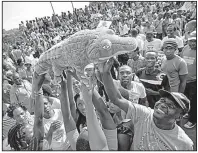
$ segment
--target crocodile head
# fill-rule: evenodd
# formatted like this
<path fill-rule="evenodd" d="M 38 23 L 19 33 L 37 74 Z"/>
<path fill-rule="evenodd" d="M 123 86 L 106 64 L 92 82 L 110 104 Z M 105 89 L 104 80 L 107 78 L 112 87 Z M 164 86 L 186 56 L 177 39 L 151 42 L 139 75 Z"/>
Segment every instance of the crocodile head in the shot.
<path fill-rule="evenodd" d="M 129 37 L 120 37 L 114 34 L 113 30 L 107 29 L 102 29 L 98 36 L 98 38 L 93 41 L 87 48 L 87 55 L 91 63 L 97 63 L 101 61 L 107 60 L 112 57 L 115 56 L 133 51 L 137 48 L 137 40 L 136 42 L 135 38 Z"/>

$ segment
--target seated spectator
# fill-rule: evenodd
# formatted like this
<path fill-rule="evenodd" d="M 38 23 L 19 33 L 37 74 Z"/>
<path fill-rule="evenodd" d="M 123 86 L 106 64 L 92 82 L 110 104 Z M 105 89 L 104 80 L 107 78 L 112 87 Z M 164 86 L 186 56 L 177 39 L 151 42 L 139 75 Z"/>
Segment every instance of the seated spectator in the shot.
<path fill-rule="evenodd" d="M 11 104 L 19 103 L 24 105 L 28 110 L 30 113 L 31 111 L 31 103 L 32 99 L 31 97 L 32 87 L 31 83 L 27 82 L 29 81 L 23 80 L 20 78 L 18 73 L 14 73 L 13 75 L 13 79 L 14 83 L 11 88 L 10 91 L 10 100 Z"/>

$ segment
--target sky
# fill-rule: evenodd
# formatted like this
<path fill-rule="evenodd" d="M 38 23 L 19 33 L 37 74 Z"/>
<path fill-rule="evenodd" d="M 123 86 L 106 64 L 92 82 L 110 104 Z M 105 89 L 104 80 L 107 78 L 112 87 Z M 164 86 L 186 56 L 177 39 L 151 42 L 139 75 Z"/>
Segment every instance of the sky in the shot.
<path fill-rule="evenodd" d="M 19 26 L 19 24 L 22 20 L 25 23 L 26 20 L 32 20 L 36 18 L 34 17 L 38 17 L 51 16 L 53 12 L 51 6 L 50 2 L 5 2 L 7 1 L 3 2 L 3 29 L 7 30 L 20 27 Z M 54 8 L 55 13 L 60 15 L 62 11 L 63 12 L 67 12 L 68 11 L 73 12 L 72 6 L 71 2 L 52 2 L 52 4 Z M 89 4 L 89 2 L 73 2 L 75 8 L 84 8 L 84 6 Z"/>

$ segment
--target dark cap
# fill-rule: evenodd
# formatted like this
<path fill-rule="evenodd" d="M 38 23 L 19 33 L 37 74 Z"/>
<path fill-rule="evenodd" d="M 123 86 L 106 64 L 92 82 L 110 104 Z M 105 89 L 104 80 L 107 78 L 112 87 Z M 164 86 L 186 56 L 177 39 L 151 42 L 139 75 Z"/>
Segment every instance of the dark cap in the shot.
<path fill-rule="evenodd" d="M 181 107 L 184 112 L 185 113 L 189 112 L 190 108 L 190 100 L 182 93 L 174 92 L 170 92 L 163 90 L 159 90 L 160 96 L 163 97 L 169 97 L 169 96 L 173 98 L 177 104 Z"/>

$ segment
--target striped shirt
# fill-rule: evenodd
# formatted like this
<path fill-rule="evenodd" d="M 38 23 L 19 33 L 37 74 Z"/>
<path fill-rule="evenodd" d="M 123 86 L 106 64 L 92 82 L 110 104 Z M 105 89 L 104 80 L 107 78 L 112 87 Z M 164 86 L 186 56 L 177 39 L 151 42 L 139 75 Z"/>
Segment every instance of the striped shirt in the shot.
<path fill-rule="evenodd" d="M 9 133 L 10 128 L 16 124 L 16 121 L 13 119 L 7 116 L 7 113 L 3 118 L 3 136 L 6 137 L 8 136 L 8 131 Z"/>

